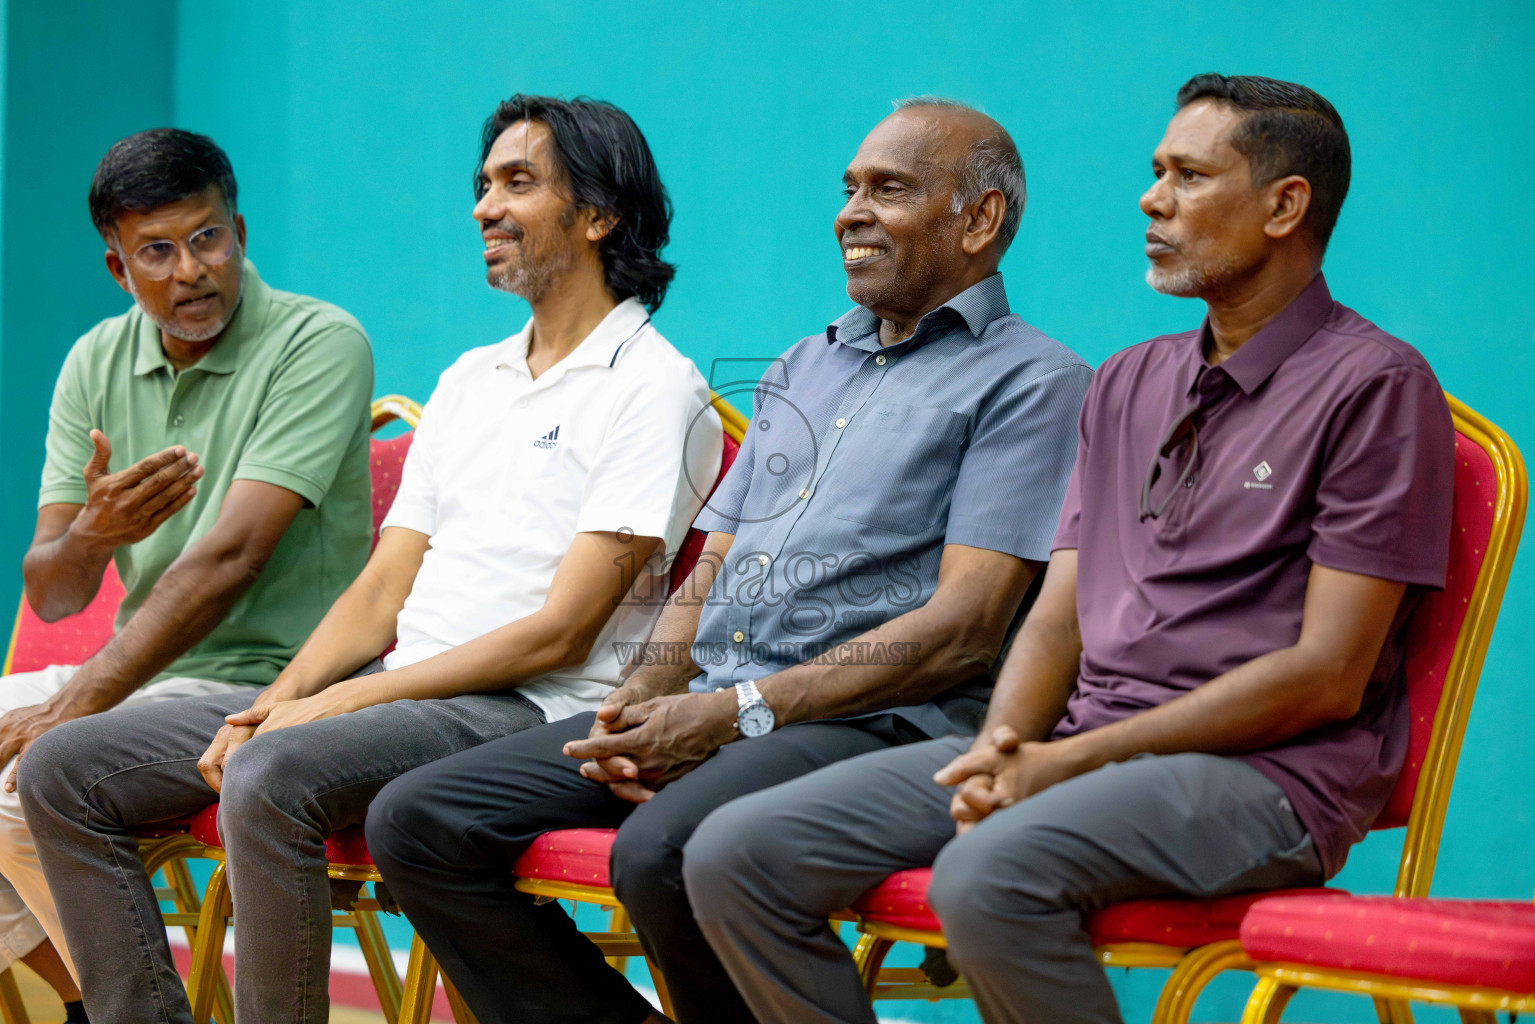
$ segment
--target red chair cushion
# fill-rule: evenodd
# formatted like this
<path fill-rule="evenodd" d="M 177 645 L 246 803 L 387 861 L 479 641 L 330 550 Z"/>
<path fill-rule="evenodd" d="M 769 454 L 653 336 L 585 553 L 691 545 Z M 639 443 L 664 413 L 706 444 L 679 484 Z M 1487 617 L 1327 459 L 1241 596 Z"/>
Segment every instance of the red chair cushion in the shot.
<path fill-rule="evenodd" d="M 1254 907 L 1242 924 L 1240 936 L 1244 950 L 1257 961 L 1293 963 L 1444 984 L 1491 988 L 1520 993 L 1535 993 L 1535 906 L 1528 902 L 1332 896 L 1306 896 L 1270 899 Z"/>
<path fill-rule="evenodd" d="M 1493 463 L 1486 451 L 1463 435 L 1456 434 L 1454 501 L 1447 583 L 1443 591 L 1426 592 L 1414 614 L 1407 637 L 1405 670 L 1410 714 L 1410 734 L 1407 758 L 1385 808 L 1371 827 L 1378 829 L 1404 826 L 1408 821 L 1423 759 L 1427 749 L 1451 657 L 1462 628 L 1492 530 L 1497 481 Z"/>
<path fill-rule="evenodd" d="M 1243 893 L 1209 900 L 1170 897 L 1127 901 L 1089 915 L 1086 924 L 1094 945 L 1134 942 L 1154 943 L 1189 948 L 1217 941 L 1236 939 L 1243 916 L 1256 902 L 1282 894 L 1305 893 L 1338 893 L 1330 888 Z M 926 899 L 932 872 L 929 867 L 898 872 L 859 899 L 852 908 L 865 919 L 920 931 L 939 932 L 942 926 Z"/>
<path fill-rule="evenodd" d="M 547 832 L 537 838 L 515 863 L 514 872 L 518 877 L 551 881 L 561 881 L 603 888 L 610 887 L 609 860 L 617 830 L 581 828 Z"/>
<path fill-rule="evenodd" d="M 362 865 L 369 866 L 373 864 L 366 845 L 364 829 L 359 825 L 340 830 L 326 839 L 326 854 L 328 863 L 335 865 Z M 219 805 L 216 801 L 192 816 L 189 830 L 193 837 L 205 845 L 221 849 L 223 845 L 217 826 Z"/>
<path fill-rule="evenodd" d="M 674 593 L 694 568 L 705 544 L 706 534 L 696 529 L 689 529 L 685 538 L 673 560 L 668 582 L 668 594 Z M 723 446 L 720 469 L 714 484 L 705 500 L 714 492 L 739 453 L 739 443 L 727 434 L 723 438 Z"/>
<path fill-rule="evenodd" d="M 927 892 L 932 874 L 932 868 L 920 868 L 897 872 L 855 901 L 852 909 L 862 918 L 894 926 L 933 932 L 941 931 L 941 925 L 927 901 Z"/>
<path fill-rule="evenodd" d="M 1134 900 L 1112 905 L 1088 916 L 1087 928 L 1095 945 L 1134 942 L 1146 942 L 1188 948 L 1237 938 L 1240 925 L 1250 908 L 1271 898 L 1299 894 L 1342 894 L 1340 890 L 1324 888 L 1308 888 L 1249 892 L 1205 900 L 1174 897 Z"/>

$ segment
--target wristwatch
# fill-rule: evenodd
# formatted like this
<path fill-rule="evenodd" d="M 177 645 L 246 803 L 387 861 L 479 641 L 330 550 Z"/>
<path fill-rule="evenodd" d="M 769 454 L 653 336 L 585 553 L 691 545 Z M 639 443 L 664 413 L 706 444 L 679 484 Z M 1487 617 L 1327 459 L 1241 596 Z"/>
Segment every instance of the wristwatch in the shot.
<path fill-rule="evenodd" d="M 738 712 L 737 721 L 740 734 L 746 738 L 754 738 L 766 735 L 774 729 L 775 717 L 771 708 L 766 703 L 754 682 L 744 681 L 734 684 L 738 700 Z"/>

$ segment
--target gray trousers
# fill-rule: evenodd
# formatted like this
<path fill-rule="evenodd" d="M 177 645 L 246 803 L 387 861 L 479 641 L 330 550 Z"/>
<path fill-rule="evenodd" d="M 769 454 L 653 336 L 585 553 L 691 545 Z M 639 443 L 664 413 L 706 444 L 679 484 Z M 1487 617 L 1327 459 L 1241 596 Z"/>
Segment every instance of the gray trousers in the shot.
<path fill-rule="evenodd" d="M 220 798 L 219 824 L 234 905 L 235 1005 L 239 1021 L 266 1024 L 325 1024 L 329 1015 L 329 952 L 333 927 L 323 839 L 336 830 L 362 823 L 372 798 L 390 780 L 421 765 L 543 722 L 538 706 L 513 691 L 440 700 L 399 701 L 262 735 L 242 745 L 227 762 Z M 256 694 L 248 692 L 118 709 L 63 725 L 45 734 L 28 750 L 19 790 L 92 1019 L 122 1024 L 187 1024 L 191 1013 L 132 831 L 140 824 L 194 812 L 216 799 L 195 765 L 229 713 L 249 707 Z"/>
<path fill-rule="evenodd" d="M 947 810 L 951 792 L 934 784 L 932 774 L 969 746 L 965 739 L 948 738 L 869 753 L 729 803 L 703 820 L 684 850 L 684 884 L 699 925 L 759 1022 L 876 1022 L 847 949 L 825 919 L 896 870 L 933 864 L 930 901 L 943 923 L 951 964 L 965 976 L 987 1024 L 1121 1021 L 1115 998 L 1083 928 L 1083 914 L 1121 900 L 1171 894 L 1213 896 L 1247 890 L 1318 884 L 1322 873 L 1312 842 L 1278 786 L 1241 761 L 1209 755 L 1144 756 L 1081 776 L 996 813 L 958 839 Z"/>

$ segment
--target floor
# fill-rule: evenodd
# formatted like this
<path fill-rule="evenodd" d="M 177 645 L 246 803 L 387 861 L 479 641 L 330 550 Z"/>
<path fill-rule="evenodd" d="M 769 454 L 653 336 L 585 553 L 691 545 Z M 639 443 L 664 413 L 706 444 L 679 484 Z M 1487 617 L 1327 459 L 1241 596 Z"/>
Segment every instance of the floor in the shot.
<path fill-rule="evenodd" d="M 62 1005 L 52 990 L 39 978 L 23 965 L 18 964 L 12 968 L 33 1024 L 61 1024 L 63 1017 Z M 377 1012 L 368 1012 L 348 1007 L 337 1007 L 332 1010 L 329 1024 L 383 1024 L 385 1018 Z"/>

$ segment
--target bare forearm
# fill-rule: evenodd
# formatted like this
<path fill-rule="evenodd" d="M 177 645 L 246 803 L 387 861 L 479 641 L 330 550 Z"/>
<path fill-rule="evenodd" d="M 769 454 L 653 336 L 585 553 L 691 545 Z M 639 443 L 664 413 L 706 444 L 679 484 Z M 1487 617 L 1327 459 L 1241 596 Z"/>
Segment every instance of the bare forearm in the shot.
<path fill-rule="evenodd" d="M 989 671 L 1002 641 L 1001 629 L 986 629 L 982 623 L 953 621 L 930 606 L 913 610 L 836 647 L 825 654 L 759 681 L 759 688 L 779 725 L 846 716 L 923 703 L 963 681 Z"/>
<path fill-rule="evenodd" d="M 507 689 L 566 667 L 583 663 L 590 651 L 571 635 L 568 625 L 554 621 L 552 616 L 537 612 L 422 661 L 391 671 L 337 683 L 332 687 L 351 710 L 404 699 L 444 699 L 472 693 L 492 692 Z"/>
<path fill-rule="evenodd" d="M 379 655 L 395 636 L 398 617 L 407 595 L 392 592 L 369 567 L 340 596 L 273 685 L 263 692 L 257 703 L 264 704 L 310 696 L 347 677 Z"/>
<path fill-rule="evenodd" d="M 1075 620 L 1066 621 L 1040 615 L 1031 615 L 1018 632 L 994 690 L 980 737 L 988 736 L 994 728 L 1003 725 L 1011 726 L 1022 741 L 1045 740 L 1062 717 L 1078 676 L 1082 646 Z"/>
<path fill-rule="evenodd" d="M 66 528 L 51 540 L 34 542 L 23 558 L 24 587 L 29 604 L 43 621 L 52 622 L 83 610 L 98 592 L 112 553 L 112 549 L 91 545 Z"/>
<path fill-rule="evenodd" d="M 733 540 L 733 536 L 715 533 L 709 536 L 707 549 L 701 554 L 692 572 L 665 605 L 633 669 L 626 674 L 621 686 L 642 694 L 644 699 L 687 692 L 689 681 L 702 674 L 702 669 L 692 659 L 691 648 L 696 639 L 705 597 L 709 592 Z"/>
<path fill-rule="evenodd" d="M 68 710 L 81 715 L 96 713 L 114 706 L 207 636 L 259 575 L 259 569 L 242 558 L 199 553 L 192 550 L 176 561 L 161 577 L 146 600 L 120 632 L 86 664 L 85 668 L 59 696 Z"/>
<path fill-rule="evenodd" d="M 1338 677 L 1337 668 L 1294 646 L 1263 655 L 1162 705 L 1061 742 L 1072 743 L 1085 771 L 1144 752 L 1163 755 L 1191 752 L 1231 755 L 1269 748 L 1308 731 L 1355 714 L 1358 703 L 1341 695 L 1358 690 Z"/>

